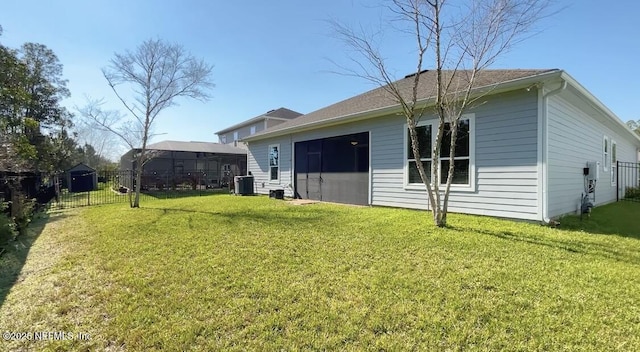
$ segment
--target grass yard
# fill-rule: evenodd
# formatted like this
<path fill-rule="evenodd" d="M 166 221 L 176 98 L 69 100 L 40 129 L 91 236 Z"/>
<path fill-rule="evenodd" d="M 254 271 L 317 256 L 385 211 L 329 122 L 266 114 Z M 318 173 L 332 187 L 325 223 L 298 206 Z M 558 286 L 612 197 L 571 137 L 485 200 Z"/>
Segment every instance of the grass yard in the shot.
<path fill-rule="evenodd" d="M 88 341 L 0 341 L 0 349 L 145 351 L 150 350 L 516 350 L 640 350 L 640 204 L 620 203 L 596 209 L 588 221 L 564 218 L 560 229 L 498 219 L 449 214 L 451 229 L 433 228 L 428 213 L 401 209 L 354 207 L 325 204 L 294 206 L 267 197 L 212 196 L 146 201 L 141 209 L 131 209 L 125 204 L 106 205 L 52 214 L 41 233 L 22 239 L 32 244 L 24 265 L 11 266 L 25 252 L 11 251 L 0 257 L 4 277 L 22 266 L 18 279 L 0 281 L 0 325 L 5 332 L 60 331 L 89 334 Z M 626 226 L 607 219 L 607 214 L 620 218 L 620 211 L 628 216 Z"/>

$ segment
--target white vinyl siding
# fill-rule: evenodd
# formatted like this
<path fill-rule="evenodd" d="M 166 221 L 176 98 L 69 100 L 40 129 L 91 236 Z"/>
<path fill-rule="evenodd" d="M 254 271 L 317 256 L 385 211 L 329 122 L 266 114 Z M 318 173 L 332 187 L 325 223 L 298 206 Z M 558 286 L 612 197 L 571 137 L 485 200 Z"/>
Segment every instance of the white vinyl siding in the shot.
<path fill-rule="evenodd" d="M 600 162 L 604 171 L 606 161 L 607 168 L 605 172 L 601 172 L 595 191 L 595 197 L 596 205 L 612 202 L 616 200 L 616 186 L 610 182 L 611 169 L 610 167 L 611 159 L 610 149 L 605 153 L 605 140 L 616 140 L 616 158 L 621 161 L 633 161 L 637 145 L 625 131 L 575 95 L 568 90 L 549 98 L 548 115 L 548 211 L 551 218 L 571 213 L 575 213 L 582 194 L 584 190 L 584 176 L 582 170 L 588 162 Z"/>

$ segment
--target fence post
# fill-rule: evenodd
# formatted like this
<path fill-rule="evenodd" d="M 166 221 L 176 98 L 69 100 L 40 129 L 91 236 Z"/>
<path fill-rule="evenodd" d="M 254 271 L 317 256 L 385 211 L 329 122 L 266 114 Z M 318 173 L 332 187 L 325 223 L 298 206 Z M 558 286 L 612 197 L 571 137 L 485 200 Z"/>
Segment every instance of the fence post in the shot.
<path fill-rule="evenodd" d="M 616 200 L 618 203 L 620 196 L 620 173 L 620 162 L 618 161 L 616 161 Z"/>

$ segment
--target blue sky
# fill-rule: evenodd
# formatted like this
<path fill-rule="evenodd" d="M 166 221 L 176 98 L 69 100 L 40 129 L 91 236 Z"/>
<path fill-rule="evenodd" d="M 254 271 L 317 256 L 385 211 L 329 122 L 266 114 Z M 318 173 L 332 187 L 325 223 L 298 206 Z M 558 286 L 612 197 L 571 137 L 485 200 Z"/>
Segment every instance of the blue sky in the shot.
<path fill-rule="evenodd" d="M 347 56 L 341 43 L 332 34 L 328 18 L 373 29 L 380 27 L 383 9 L 369 5 L 373 1 L 353 0 L 301 1 L 297 0 L 262 1 L 251 0 L 243 1 L 59 0 L 3 0 L 0 19 L 4 32 L 0 40 L 6 46 L 17 47 L 26 42 L 38 42 L 46 45 L 56 53 L 64 67 L 64 75 L 73 96 L 64 103 L 68 106 L 83 105 L 86 95 L 107 100 L 108 108 L 121 109 L 100 72 L 114 53 L 134 48 L 146 38 L 160 38 L 181 44 L 193 54 L 214 65 L 212 99 L 205 103 L 183 99 L 160 115 L 155 131 L 164 134 L 155 139 L 217 141 L 215 131 L 281 106 L 307 113 L 373 88 L 372 84 L 363 80 L 330 73 L 337 69 L 331 60 L 344 62 Z M 501 58 L 494 68 L 563 68 L 581 83 L 623 120 L 640 119 L 635 103 L 639 93 L 640 72 L 637 68 L 640 51 L 640 24 L 636 16 L 640 11 L 640 3 L 633 1 L 557 0 L 557 6 L 564 8 L 560 13 L 539 23 L 540 33 L 522 43 Z M 410 41 L 396 39 L 393 32 L 385 32 L 384 53 L 398 78 L 411 71 L 415 64 Z"/>

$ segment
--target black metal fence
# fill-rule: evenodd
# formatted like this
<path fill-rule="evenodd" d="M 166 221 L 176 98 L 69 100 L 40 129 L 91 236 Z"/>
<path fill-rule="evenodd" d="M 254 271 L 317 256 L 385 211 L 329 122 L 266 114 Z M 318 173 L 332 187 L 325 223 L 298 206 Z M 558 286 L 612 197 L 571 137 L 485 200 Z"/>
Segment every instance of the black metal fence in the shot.
<path fill-rule="evenodd" d="M 21 197 L 25 199 L 35 199 L 37 203 L 44 204 L 50 209 L 64 209 L 103 204 L 122 203 L 132 203 L 136 186 L 136 179 L 134 171 L 97 171 L 88 170 L 59 173 L 54 175 L 31 174 L 0 178 L 3 186 L 0 190 L 0 195 L 5 202 L 15 202 L 15 197 Z M 229 186 L 233 184 L 231 175 L 226 175 L 223 183 L 217 183 L 214 187 L 207 179 L 206 173 L 193 171 L 177 174 L 170 173 L 159 175 L 157 173 L 141 175 L 141 202 L 153 199 L 165 199 L 192 196 L 202 196 L 217 193 L 225 193 L 230 191 Z"/>
<path fill-rule="evenodd" d="M 617 183 L 617 200 L 640 202 L 640 163 L 624 162 L 619 162 L 618 160 L 617 165 L 616 185 Z"/>

